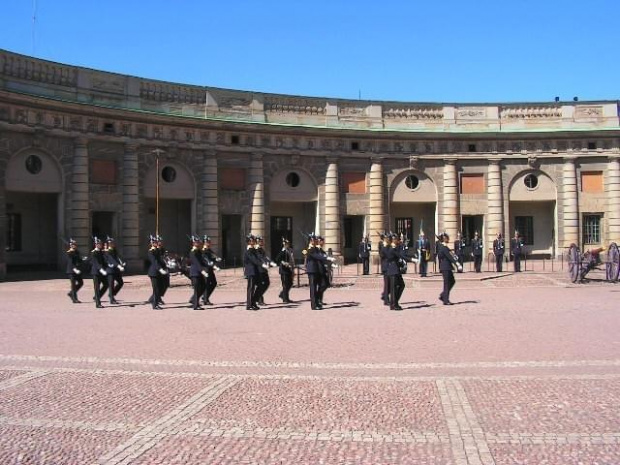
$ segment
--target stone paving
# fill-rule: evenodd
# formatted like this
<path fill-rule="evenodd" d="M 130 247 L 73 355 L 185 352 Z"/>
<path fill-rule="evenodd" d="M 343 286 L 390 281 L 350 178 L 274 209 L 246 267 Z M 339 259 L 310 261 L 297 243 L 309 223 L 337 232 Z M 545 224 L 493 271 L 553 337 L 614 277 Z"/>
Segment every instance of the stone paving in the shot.
<path fill-rule="evenodd" d="M 143 276 L 128 276 L 118 304 L 95 310 L 89 280 L 80 294 L 83 304 L 72 304 L 66 295 L 67 281 L 58 279 L 0 284 L 0 464 L 440 464 L 444 465 L 497 464 L 620 464 L 620 287 L 594 279 L 586 285 L 571 285 L 562 273 L 466 273 L 458 275 L 451 308 L 440 305 L 436 298 L 442 282 L 435 276 L 424 280 L 408 274 L 402 312 L 389 311 L 379 300 L 380 278 L 356 276 L 350 269 L 337 275 L 334 288 L 327 291 L 324 311 L 311 311 L 305 286 L 292 290 L 293 305 L 276 304 L 279 280 L 274 273 L 266 304 L 259 312 L 247 312 L 242 301 L 244 280 L 234 271 L 223 272 L 211 306 L 194 312 L 187 303 L 190 293 L 186 278 L 175 277 L 162 312 L 144 305 L 150 287 Z"/>

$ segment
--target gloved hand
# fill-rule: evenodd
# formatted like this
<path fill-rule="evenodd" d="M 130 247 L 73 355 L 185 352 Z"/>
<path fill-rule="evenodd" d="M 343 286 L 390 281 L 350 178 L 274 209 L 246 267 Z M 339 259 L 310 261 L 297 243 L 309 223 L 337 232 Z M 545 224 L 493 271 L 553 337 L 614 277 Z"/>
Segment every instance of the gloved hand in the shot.
<path fill-rule="evenodd" d="M 335 257 L 329 257 L 328 255 L 327 259 L 328 261 L 333 262 L 336 260 Z"/>
<path fill-rule="evenodd" d="M 72 270 L 74 274 L 79 275 L 81 274 L 81 271 L 79 269 L 75 268 L 72 269 Z"/>
<path fill-rule="evenodd" d="M 215 271 L 220 271 L 220 268 L 218 266 L 214 265 L 213 268 Z"/>
<path fill-rule="evenodd" d="M 119 271 L 124 272 L 124 267 L 120 265 L 116 266 L 118 267 Z"/>
<path fill-rule="evenodd" d="M 100 269 L 99 271 L 101 275 L 106 276 L 107 276 L 108 272 L 103 269 Z"/>
<path fill-rule="evenodd" d="M 208 275 L 207 271 L 203 270 L 202 269 L 201 273 L 205 278 L 209 276 Z"/>
<path fill-rule="evenodd" d="M 166 270 L 162 268 L 160 268 L 159 271 L 160 274 L 165 275 L 168 273 L 167 270 Z"/>
<path fill-rule="evenodd" d="M 269 269 L 269 265 L 265 263 L 261 265 L 264 269 Z"/>
<path fill-rule="evenodd" d="M 460 273 L 461 272 L 463 271 L 463 267 L 459 264 L 457 265 L 457 269 Z"/>
<path fill-rule="evenodd" d="M 223 260 L 219 257 L 218 257 L 214 260 L 217 262 L 221 262 Z"/>
<path fill-rule="evenodd" d="M 275 262 L 271 262 L 268 264 L 272 267 L 277 267 L 277 264 Z"/>

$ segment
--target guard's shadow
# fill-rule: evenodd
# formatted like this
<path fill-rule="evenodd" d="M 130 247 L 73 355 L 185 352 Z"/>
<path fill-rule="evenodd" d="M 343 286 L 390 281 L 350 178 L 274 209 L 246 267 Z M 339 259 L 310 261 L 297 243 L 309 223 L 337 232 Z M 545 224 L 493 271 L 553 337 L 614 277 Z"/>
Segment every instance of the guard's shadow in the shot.
<path fill-rule="evenodd" d="M 325 310 L 341 308 L 350 308 L 357 307 L 361 304 L 358 302 L 336 302 L 338 303 L 330 304 L 325 304 L 324 308 Z"/>
<path fill-rule="evenodd" d="M 473 304 L 477 304 L 481 302 L 478 300 L 467 300 L 465 301 L 452 302 L 453 305 Z"/>
<path fill-rule="evenodd" d="M 412 310 L 426 308 L 433 307 L 433 305 L 428 303 L 416 302 L 412 302 L 421 305 L 406 305 L 409 303 L 402 305 L 404 310 Z"/>

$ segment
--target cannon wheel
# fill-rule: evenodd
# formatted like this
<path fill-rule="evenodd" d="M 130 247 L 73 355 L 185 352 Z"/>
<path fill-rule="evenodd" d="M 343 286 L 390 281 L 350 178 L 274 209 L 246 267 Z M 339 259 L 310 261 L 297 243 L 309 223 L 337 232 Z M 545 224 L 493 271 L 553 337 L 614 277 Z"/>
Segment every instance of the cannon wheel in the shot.
<path fill-rule="evenodd" d="M 578 247 L 574 243 L 570 245 L 568 253 L 569 275 L 572 282 L 577 283 L 580 279 L 581 264 L 580 261 L 580 253 Z"/>
<path fill-rule="evenodd" d="M 606 268 L 606 277 L 607 281 L 612 282 L 618 282 L 619 277 L 620 273 L 620 251 L 617 244 L 615 243 L 611 243 L 608 249 L 608 262 Z"/>

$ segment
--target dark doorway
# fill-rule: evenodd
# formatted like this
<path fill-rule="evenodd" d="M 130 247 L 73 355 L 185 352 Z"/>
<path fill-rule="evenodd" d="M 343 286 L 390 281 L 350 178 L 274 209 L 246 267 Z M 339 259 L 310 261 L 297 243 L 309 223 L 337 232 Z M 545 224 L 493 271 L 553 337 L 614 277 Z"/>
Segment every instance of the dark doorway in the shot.
<path fill-rule="evenodd" d="M 93 237 L 95 236 L 100 239 L 105 241 L 106 237 L 109 236 L 116 238 L 115 223 L 115 212 L 98 211 L 94 211 L 92 214 L 91 232 Z"/>
<path fill-rule="evenodd" d="M 401 217 L 395 219 L 395 228 L 394 232 L 404 236 L 403 243 L 408 247 L 413 247 L 414 241 L 414 228 L 413 224 L 414 222 L 414 218 L 405 218 Z"/>
<path fill-rule="evenodd" d="M 234 267 L 242 265 L 242 259 L 244 240 L 242 226 L 242 215 L 222 215 L 222 236 L 221 240 L 222 248 L 221 253 L 227 267 Z"/>
<path fill-rule="evenodd" d="M 344 243 L 343 252 L 345 263 L 355 263 L 358 261 L 359 245 L 364 233 L 364 221 L 365 217 L 361 215 L 357 215 L 355 216 L 346 216 L 344 219 Z M 368 235 L 370 239 L 379 240 L 375 232 Z M 375 243 L 371 246 L 375 248 L 379 245 Z"/>
<path fill-rule="evenodd" d="M 464 215 L 462 218 L 462 236 L 466 241 L 468 245 L 473 238 L 475 232 L 479 232 L 479 237 L 481 238 L 485 237 L 483 231 L 484 221 L 483 223 L 484 215 Z"/>
<path fill-rule="evenodd" d="M 270 228 L 271 248 L 270 253 L 272 258 L 282 249 L 282 239 L 285 238 L 291 241 L 291 246 L 293 246 L 293 218 L 289 216 L 272 216 L 271 219 L 271 230 Z"/>
<path fill-rule="evenodd" d="M 199 234 L 203 232 L 191 230 L 192 200 L 188 199 L 160 199 L 159 218 L 159 234 L 163 237 L 164 246 L 170 253 L 174 253 L 182 255 L 187 255 L 190 248 L 189 236 L 194 233 Z M 148 216 L 147 216 L 145 241 L 149 234 L 156 234 L 156 211 L 154 199 L 147 199 L 146 203 L 148 210 Z"/>

